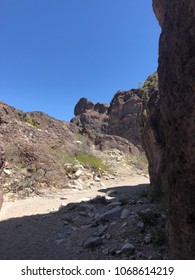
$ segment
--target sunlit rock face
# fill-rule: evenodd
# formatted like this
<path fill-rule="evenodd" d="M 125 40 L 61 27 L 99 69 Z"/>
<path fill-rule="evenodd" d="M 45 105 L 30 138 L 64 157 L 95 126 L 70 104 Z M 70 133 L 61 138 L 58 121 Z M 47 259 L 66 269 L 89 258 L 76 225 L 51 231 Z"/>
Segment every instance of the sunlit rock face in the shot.
<path fill-rule="evenodd" d="M 159 66 L 158 70 L 160 99 L 159 103 L 162 120 L 162 127 L 165 137 L 165 158 L 166 166 L 164 175 L 164 179 L 167 183 L 169 194 L 168 230 L 171 258 L 174 259 L 195 259 L 195 0 L 168 0 L 160 1 L 155 0 L 153 4 L 154 9 L 162 28 L 159 46 Z"/>

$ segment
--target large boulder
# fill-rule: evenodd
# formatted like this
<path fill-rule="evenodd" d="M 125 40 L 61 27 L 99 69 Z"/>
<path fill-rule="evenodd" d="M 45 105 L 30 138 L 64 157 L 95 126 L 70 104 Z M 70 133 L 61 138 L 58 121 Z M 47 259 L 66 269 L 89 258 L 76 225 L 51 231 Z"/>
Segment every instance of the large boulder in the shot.
<path fill-rule="evenodd" d="M 155 9 L 155 3 L 159 2 L 158 9 L 156 16 L 164 14 L 163 19 L 159 18 L 162 28 L 159 47 L 159 66 L 158 70 L 160 98 L 159 103 L 159 108 L 162 119 L 162 127 L 165 138 L 165 145 L 164 150 L 165 156 L 164 160 L 166 165 L 164 175 L 164 181 L 166 181 L 169 193 L 169 201 L 168 222 L 167 226 L 169 238 L 170 251 L 172 259 L 195 259 L 195 77 L 195 0 L 173 0 L 155 1 L 153 0 Z"/>

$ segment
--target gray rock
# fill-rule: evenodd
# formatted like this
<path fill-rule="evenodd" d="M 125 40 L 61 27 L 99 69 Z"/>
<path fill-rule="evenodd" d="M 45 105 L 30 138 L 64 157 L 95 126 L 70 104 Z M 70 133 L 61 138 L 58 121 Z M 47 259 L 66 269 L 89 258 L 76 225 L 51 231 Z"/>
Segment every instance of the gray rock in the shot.
<path fill-rule="evenodd" d="M 101 215 L 100 214 L 99 220 L 102 221 L 109 221 L 113 219 L 118 219 L 120 216 L 122 209 L 122 208 L 118 206 L 108 211 Z"/>
<path fill-rule="evenodd" d="M 108 226 L 106 225 L 99 225 L 97 229 L 98 236 L 100 236 L 107 230 Z"/>
<path fill-rule="evenodd" d="M 84 244 L 84 248 L 90 248 L 100 246 L 102 243 L 102 238 L 98 237 L 90 237 L 90 238 L 86 240 Z"/>
<path fill-rule="evenodd" d="M 104 255 L 108 255 L 109 254 L 109 250 L 110 249 L 106 248 L 102 250 L 102 252 Z"/>
<path fill-rule="evenodd" d="M 145 226 L 143 222 L 139 221 L 141 222 L 138 222 L 136 226 L 137 226 L 137 227 L 141 232 L 143 230 Z"/>
<path fill-rule="evenodd" d="M 128 218 L 130 216 L 131 212 L 129 209 L 123 209 L 123 210 L 120 217 L 123 221 L 124 220 Z"/>
<path fill-rule="evenodd" d="M 146 244 L 152 243 L 151 242 L 151 235 L 149 234 L 145 236 L 144 241 Z"/>
<path fill-rule="evenodd" d="M 113 202 L 109 203 L 106 207 L 109 209 L 111 209 L 117 206 L 121 206 L 121 202 Z"/>
<path fill-rule="evenodd" d="M 110 190 L 105 194 L 108 196 L 113 195 L 111 194 L 116 194 L 117 193 L 116 190 Z"/>
<path fill-rule="evenodd" d="M 130 243 L 126 243 L 121 249 L 121 252 L 124 253 L 128 253 L 133 254 L 135 250 L 135 246 L 134 245 Z"/>
<path fill-rule="evenodd" d="M 84 211 L 82 210 L 86 211 L 86 210 L 90 211 L 94 211 L 95 209 L 95 207 L 93 205 L 85 203 L 86 204 L 81 204 L 78 206 L 78 210 L 80 211 Z"/>

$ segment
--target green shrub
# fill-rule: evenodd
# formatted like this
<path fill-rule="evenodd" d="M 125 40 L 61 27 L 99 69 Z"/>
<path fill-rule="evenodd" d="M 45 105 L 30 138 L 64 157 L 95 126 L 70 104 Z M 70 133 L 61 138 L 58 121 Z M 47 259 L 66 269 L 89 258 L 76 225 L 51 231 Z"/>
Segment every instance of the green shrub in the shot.
<path fill-rule="evenodd" d="M 102 160 L 94 155 L 87 154 L 82 152 L 79 152 L 76 156 L 76 160 L 77 160 L 83 165 L 86 167 L 90 168 L 96 171 L 105 171 L 109 170 L 109 169 L 108 165 L 103 162 Z"/>
<path fill-rule="evenodd" d="M 26 115 L 22 115 L 21 117 L 20 115 L 20 120 L 25 123 L 29 124 L 36 128 L 39 128 L 40 126 L 40 125 L 37 121 L 30 117 Z"/>

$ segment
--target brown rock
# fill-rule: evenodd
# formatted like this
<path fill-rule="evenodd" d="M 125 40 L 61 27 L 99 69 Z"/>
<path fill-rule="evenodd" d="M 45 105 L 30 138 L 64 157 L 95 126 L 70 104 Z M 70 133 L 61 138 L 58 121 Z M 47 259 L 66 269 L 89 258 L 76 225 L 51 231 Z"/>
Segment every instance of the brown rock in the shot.
<path fill-rule="evenodd" d="M 5 154 L 2 148 L 0 146 L 0 174 L 1 174 L 5 161 Z M 0 183 L 0 210 L 2 205 L 3 201 L 3 198 L 1 182 Z"/>
<path fill-rule="evenodd" d="M 164 22 L 162 28 L 162 33 L 160 38 L 159 55 L 159 69 L 158 67 L 160 99 L 159 104 L 162 119 L 162 127 L 165 138 L 165 145 L 164 149 L 165 153 L 165 171 L 163 175 L 169 191 L 169 198 L 168 229 L 171 258 L 176 259 L 195 259 L 195 163 L 195 77 L 195 4 L 194 0 L 172 0 L 174 1 L 165 0 L 166 9 Z M 156 14 L 164 14 L 164 9 L 162 5 L 158 7 L 160 12 L 156 12 Z"/>
<path fill-rule="evenodd" d="M 86 112 L 86 111 L 94 108 L 94 104 L 86 98 L 81 98 L 77 104 L 76 105 L 74 111 L 75 116 L 77 116 L 81 114 Z"/>
<path fill-rule="evenodd" d="M 159 102 L 158 78 L 157 73 L 153 73 L 155 74 L 150 75 L 147 80 L 146 80 L 142 89 L 143 93 L 143 107 L 141 119 L 141 126 L 142 144 L 146 153 L 149 165 L 149 170 L 150 180 L 152 187 L 157 188 L 159 191 L 163 187 L 161 183 L 161 176 L 163 172 L 163 165 L 164 147 L 165 143 L 164 136 L 162 128 L 162 117 L 160 111 Z"/>

